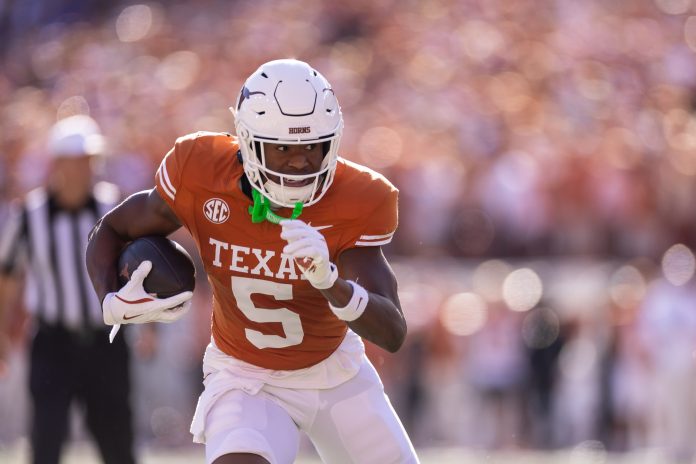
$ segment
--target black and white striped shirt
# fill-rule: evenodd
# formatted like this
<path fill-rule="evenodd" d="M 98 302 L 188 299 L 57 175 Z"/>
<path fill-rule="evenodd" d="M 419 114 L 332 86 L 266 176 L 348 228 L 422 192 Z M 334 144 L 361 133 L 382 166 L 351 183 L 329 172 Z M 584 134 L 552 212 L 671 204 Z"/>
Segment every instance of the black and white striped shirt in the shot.
<path fill-rule="evenodd" d="M 103 320 L 100 304 L 89 279 L 85 263 L 85 252 L 89 233 L 97 220 L 114 206 L 119 198 L 115 187 L 108 184 L 96 184 L 92 195 L 83 207 L 74 211 L 62 209 L 44 188 L 39 188 L 27 194 L 25 200 L 10 216 L 0 236 L 0 270 L 4 275 L 26 270 L 25 301 L 26 308 L 42 324 L 78 331 L 89 329 L 104 329 Z"/>

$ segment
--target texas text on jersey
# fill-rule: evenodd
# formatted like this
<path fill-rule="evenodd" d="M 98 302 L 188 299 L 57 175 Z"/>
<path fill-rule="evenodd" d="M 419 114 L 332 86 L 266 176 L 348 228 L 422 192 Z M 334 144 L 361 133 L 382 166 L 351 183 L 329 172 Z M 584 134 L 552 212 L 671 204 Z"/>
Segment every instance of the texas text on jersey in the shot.
<path fill-rule="evenodd" d="M 347 328 L 329 309 L 327 300 L 307 282 L 294 261 L 282 252 L 285 242 L 279 237 L 280 227 L 270 222 L 252 223 L 249 213 L 252 201 L 239 187 L 244 170 L 237 156 L 238 146 L 236 137 L 221 133 L 199 132 L 178 139 L 159 167 L 156 177 L 157 190 L 195 239 L 213 291 L 212 335 L 217 346 L 227 354 L 257 366 L 278 370 L 299 369 L 316 364 L 333 353 L 344 338 Z M 367 168 L 339 158 L 333 184 L 322 201 L 304 209 L 300 218 L 322 232 L 327 242 L 332 262 L 338 262 L 342 252 L 352 247 L 385 245 L 390 242 L 397 226 L 398 190 L 383 176 Z M 291 209 L 280 209 L 277 214 L 290 218 Z"/>

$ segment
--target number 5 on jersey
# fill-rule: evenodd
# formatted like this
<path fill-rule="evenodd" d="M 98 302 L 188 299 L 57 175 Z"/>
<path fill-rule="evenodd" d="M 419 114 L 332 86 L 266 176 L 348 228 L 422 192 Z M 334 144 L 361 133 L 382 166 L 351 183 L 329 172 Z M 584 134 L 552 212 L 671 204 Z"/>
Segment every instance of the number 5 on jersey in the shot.
<path fill-rule="evenodd" d="M 249 320 L 260 323 L 276 322 L 282 324 L 285 336 L 265 334 L 256 330 L 246 328 L 245 333 L 249 342 L 259 349 L 270 348 L 282 348 L 299 344 L 303 341 L 304 335 L 299 315 L 286 308 L 270 309 L 256 307 L 251 298 L 251 294 L 262 294 L 271 296 L 280 301 L 292 299 L 292 285 L 251 278 L 232 276 L 231 281 L 232 291 L 240 310 Z"/>

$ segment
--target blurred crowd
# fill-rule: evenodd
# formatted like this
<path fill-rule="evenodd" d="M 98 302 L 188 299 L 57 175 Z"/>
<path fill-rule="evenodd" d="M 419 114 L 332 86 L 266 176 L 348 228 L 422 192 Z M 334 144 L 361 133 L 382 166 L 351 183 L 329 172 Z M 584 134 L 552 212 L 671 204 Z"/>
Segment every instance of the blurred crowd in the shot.
<path fill-rule="evenodd" d="M 583 445 L 606 452 L 658 452 L 656 462 L 693 462 L 695 447 L 693 440 L 696 428 L 696 260 L 691 249 L 679 243 L 669 248 L 657 262 L 649 259 L 603 260 L 580 258 L 477 260 L 414 258 L 399 260 L 395 268 L 400 280 L 402 304 L 410 324 L 407 345 L 394 356 L 386 356 L 375 348 L 371 353 L 417 446 L 454 445 L 488 449 L 563 449 Z"/>
<path fill-rule="evenodd" d="M 99 121 L 110 143 L 102 177 L 118 184 L 125 194 L 152 186 L 155 168 L 178 136 L 199 130 L 232 131 L 229 111 L 244 78 L 265 60 L 291 56 L 310 62 L 330 80 L 341 103 L 346 122 L 341 155 L 384 172 L 400 189 L 400 230 L 387 251 L 395 259 L 411 333 L 407 347 L 395 356 L 372 354 L 417 445 L 454 444 L 495 448 L 569 446 L 584 440 L 597 440 L 610 449 L 667 446 L 678 459 L 691 459 L 696 341 L 696 290 L 691 249 L 696 246 L 696 182 L 696 0 L 376 0 L 330 1 L 214 0 L 151 2 L 53 1 L 0 2 L 0 205 L 40 183 L 45 171 L 44 133 L 58 118 L 86 112 Z M 202 345 L 192 342 L 192 366 Z"/>

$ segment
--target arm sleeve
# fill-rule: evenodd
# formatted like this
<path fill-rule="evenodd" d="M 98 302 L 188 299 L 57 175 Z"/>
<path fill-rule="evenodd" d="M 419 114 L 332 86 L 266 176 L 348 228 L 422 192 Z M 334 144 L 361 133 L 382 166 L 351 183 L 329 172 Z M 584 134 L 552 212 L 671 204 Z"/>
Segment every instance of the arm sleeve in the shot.
<path fill-rule="evenodd" d="M 15 272 L 19 266 L 20 262 L 20 257 L 26 245 L 26 215 L 23 208 L 18 205 L 13 205 L 6 222 L 0 231 L 0 272 L 3 274 L 10 274 Z"/>

